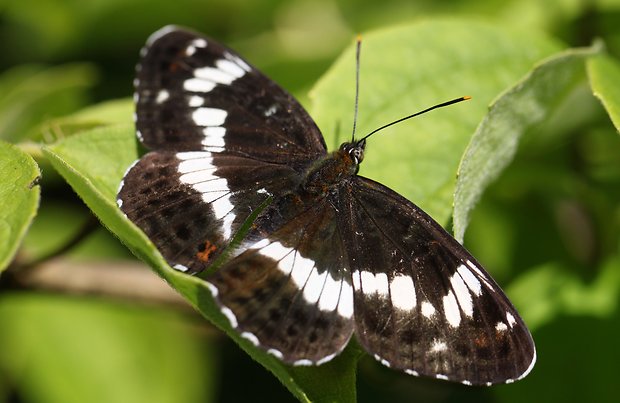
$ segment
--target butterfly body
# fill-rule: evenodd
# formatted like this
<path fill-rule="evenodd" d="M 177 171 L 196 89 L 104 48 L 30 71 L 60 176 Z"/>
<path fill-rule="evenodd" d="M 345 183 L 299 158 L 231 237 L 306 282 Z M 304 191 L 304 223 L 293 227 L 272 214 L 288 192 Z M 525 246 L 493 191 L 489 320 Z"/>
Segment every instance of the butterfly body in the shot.
<path fill-rule="evenodd" d="M 149 237 L 172 267 L 190 274 L 206 271 L 226 250 L 250 216 L 257 215 L 226 261 L 204 279 L 231 326 L 250 342 L 287 363 L 295 365 L 321 365 L 339 354 L 354 334 L 363 348 L 385 365 L 410 373 L 471 384 L 509 383 L 526 375 L 535 363 L 535 348 L 528 330 L 505 294 L 474 258 L 435 221 L 414 204 L 387 187 L 357 174 L 366 146 L 365 138 L 345 144 L 329 154 L 319 129 L 295 99 L 228 48 L 204 36 L 174 27 L 167 27 L 153 34 L 143 51 L 136 78 L 136 125 L 139 139 L 150 151 L 129 169 L 118 192 L 118 207 Z"/>
<path fill-rule="evenodd" d="M 354 143 L 344 143 L 338 150 L 319 160 L 308 169 L 301 186 L 301 190 L 318 195 L 327 193 L 329 189 L 340 187 L 351 177 L 357 174 L 363 153 L 363 149 L 358 146 Z"/>

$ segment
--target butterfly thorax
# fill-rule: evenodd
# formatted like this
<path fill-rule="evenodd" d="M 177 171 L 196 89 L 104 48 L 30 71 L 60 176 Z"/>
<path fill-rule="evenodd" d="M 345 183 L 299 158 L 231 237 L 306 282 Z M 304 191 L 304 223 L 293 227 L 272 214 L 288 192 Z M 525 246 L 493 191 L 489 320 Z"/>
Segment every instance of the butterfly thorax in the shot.
<path fill-rule="evenodd" d="M 335 187 L 345 182 L 348 178 L 358 173 L 359 165 L 363 159 L 365 143 L 352 142 L 354 143 L 343 143 L 338 150 L 331 153 L 320 159 L 309 168 L 302 184 L 302 188 L 309 193 L 315 195 L 325 194 Z"/>

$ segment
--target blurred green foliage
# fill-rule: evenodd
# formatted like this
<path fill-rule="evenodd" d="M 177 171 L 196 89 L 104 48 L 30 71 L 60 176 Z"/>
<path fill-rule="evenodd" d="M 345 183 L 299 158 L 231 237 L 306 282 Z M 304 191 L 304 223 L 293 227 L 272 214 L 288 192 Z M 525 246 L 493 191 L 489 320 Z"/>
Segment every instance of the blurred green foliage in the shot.
<path fill-rule="evenodd" d="M 620 219 L 620 139 L 618 135 L 620 72 L 620 0 L 462 0 L 436 1 L 270 0 L 252 1 L 232 0 L 155 2 L 143 0 L 4 0 L 0 5 L 0 204 L 0 272 L 0 335 L 0 402 L 168 402 L 289 401 L 295 399 L 278 380 L 203 319 L 174 308 L 32 288 L 15 281 L 20 271 L 35 270 L 50 259 L 87 268 L 93 260 L 114 265 L 132 257 L 116 238 L 93 221 L 91 210 L 139 255 L 157 267 L 144 241 L 118 226 L 113 197 L 126 166 L 137 154 L 132 138 L 130 98 L 134 67 L 140 47 L 151 32 L 170 23 L 192 27 L 233 47 L 301 100 L 313 113 L 325 133 L 329 146 L 338 143 L 333 130 L 338 124 L 346 136 L 352 115 L 353 75 L 352 39 L 357 31 L 366 34 L 362 62 L 360 125 L 364 131 L 443 99 L 468 94 L 474 100 L 374 137 L 362 174 L 381 180 L 413 199 L 445 225 L 450 223 L 454 187 L 461 186 L 467 197 L 456 199 L 454 229 L 460 235 L 469 221 L 464 243 L 504 288 L 532 330 L 540 358 L 532 374 L 519 383 L 482 390 L 397 374 L 364 355 L 358 363 L 357 396 L 358 401 L 502 402 L 543 401 L 617 401 L 615 381 L 620 354 L 615 338 L 620 329 L 620 259 L 618 255 Z M 331 371 L 349 372 L 359 357 L 354 345 L 331 367 L 291 373 L 242 345 L 257 360 L 270 369 L 297 396 L 317 396 L 316 389 L 339 387 Z M 169 273 L 163 265 L 158 272 L 210 319 L 197 282 Z M 498 157 L 488 183 L 467 175 L 467 164 L 478 168 L 483 162 L 461 156 Z M 566 55 L 585 51 L 563 49 L 591 46 L 598 38 L 607 55 L 568 61 Z M 514 139 L 512 152 L 499 155 L 476 145 Z M 572 63 L 561 78 L 552 63 Z M 481 41 L 484 23 L 493 32 Z M 551 72 L 537 82 L 536 71 Z M 347 389 L 338 396 L 355 397 Z M 471 217 L 457 210 L 471 208 Z M 41 145 L 51 145 L 44 155 Z"/>

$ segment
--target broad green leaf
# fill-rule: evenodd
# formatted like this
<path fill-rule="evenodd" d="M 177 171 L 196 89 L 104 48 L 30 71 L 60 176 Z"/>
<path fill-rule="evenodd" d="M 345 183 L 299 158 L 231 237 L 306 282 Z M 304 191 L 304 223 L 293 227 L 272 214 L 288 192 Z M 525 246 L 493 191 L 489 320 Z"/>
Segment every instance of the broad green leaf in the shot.
<path fill-rule="evenodd" d="M 453 221 L 455 238 L 462 241 L 471 210 L 482 194 L 484 190 L 502 171 L 510 163 L 517 149 L 520 137 L 528 129 L 541 122 L 553 112 L 585 78 L 585 60 L 600 51 L 599 45 L 589 48 L 568 50 L 552 56 L 536 66 L 526 77 L 506 91 L 493 102 L 487 115 L 478 127 L 467 148 L 460 164 L 454 199 L 454 208 Z"/>
<path fill-rule="evenodd" d="M 28 65 L 16 67 L 3 73 L 0 77 L 0 139 L 16 142 L 37 135 L 36 127 L 45 119 L 70 113 L 83 105 L 86 100 L 85 90 L 93 85 L 97 79 L 97 75 L 93 66 L 88 64 L 70 64 L 61 66 L 49 67 Z"/>
<path fill-rule="evenodd" d="M 40 188 L 36 183 L 40 175 L 38 167 L 32 158 L 15 146 L 0 141 L 0 273 L 4 270 L 12 260 L 21 241 L 37 211 L 40 195 Z"/>
<path fill-rule="evenodd" d="M 620 295 L 620 261 L 619 257 L 613 257 L 601 265 L 597 270 L 596 278 L 588 283 L 562 264 L 554 262 L 531 269 L 513 282 L 507 290 L 516 306 L 522 307 L 520 312 L 530 328 L 534 331 L 550 323 L 563 315 L 603 317 L 608 317 L 614 314 L 617 309 Z"/>
<path fill-rule="evenodd" d="M 620 131 L 620 65 L 617 60 L 610 57 L 611 56 L 601 56 L 588 60 L 587 65 L 587 69 L 592 89 L 595 96 L 599 98 L 605 108 L 617 130 Z"/>
<path fill-rule="evenodd" d="M 42 124 L 39 130 L 45 139 L 58 139 L 82 131 L 94 128 L 100 126 L 126 123 L 131 120 L 134 108 L 133 103 L 130 99 L 120 99 L 104 102 L 91 106 L 73 114 L 49 120 Z"/>
<path fill-rule="evenodd" d="M 345 402 L 355 400 L 355 365 L 358 356 L 348 350 L 332 361 L 318 368 L 294 368 L 283 364 L 272 356 L 255 347 L 231 328 L 229 322 L 221 313 L 204 282 L 196 277 L 188 276 L 171 269 L 165 262 L 152 243 L 131 223 L 122 215 L 115 202 L 116 191 L 127 167 L 139 156 L 137 143 L 131 125 L 122 126 L 98 128 L 65 139 L 43 150 L 54 167 L 67 181 L 84 201 L 110 230 L 115 234 L 139 257 L 148 263 L 161 276 L 186 298 L 195 308 L 230 337 L 251 356 L 268 369 L 301 401 L 335 400 Z"/>
<path fill-rule="evenodd" d="M 29 402 L 68 403 L 148 402 L 153 403 L 204 402 L 213 401 L 214 394 L 216 354 L 195 327 L 182 318 L 169 312 L 108 302 L 103 300 L 70 298 L 33 293 L 23 294 L 5 294 L 0 300 L 0 351 L 2 371 L 7 373 L 22 399 Z"/>
<path fill-rule="evenodd" d="M 561 49 L 557 44 L 545 36 L 529 31 L 512 30 L 502 26 L 476 20 L 456 19 L 438 19 L 378 31 L 364 35 L 362 46 L 358 137 L 380 126 L 440 102 L 466 95 L 472 96 L 473 100 L 430 113 L 391 127 L 369 138 L 361 173 L 390 187 L 416 203 L 441 223 L 447 223 L 451 213 L 457 168 L 462 155 L 477 125 L 487 112 L 487 106 L 500 93 L 526 74 L 537 61 Z M 334 148 L 350 138 L 354 102 L 355 78 L 354 51 L 352 45 L 317 84 L 311 94 L 313 115 L 322 129 L 329 147 Z M 341 130 L 337 140 L 333 130 L 339 126 Z"/>
<path fill-rule="evenodd" d="M 57 251 L 61 249 L 73 239 L 78 236 L 79 232 L 88 221 L 90 216 L 89 212 L 86 208 L 76 209 L 74 204 L 47 198 L 40 206 L 36 217 L 24 238 L 20 248 L 20 263 L 28 265 L 34 262 L 52 255 Z"/>
<path fill-rule="evenodd" d="M 523 381 L 513 387 L 499 387 L 492 391 L 501 402 L 526 402 L 531 401 L 552 402 L 579 402 L 584 401 L 613 402 L 617 400 L 617 376 L 618 350 L 609 346 L 615 346 L 620 322 L 619 298 L 620 294 L 620 260 L 618 256 L 610 256 L 595 267 L 589 268 L 591 274 L 597 273 L 593 279 L 583 279 L 564 264 L 557 261 L 534 267 L 513 281 L 507 290 L 529 327 L 534 333 L 539 359 L 532 373 Z"/>

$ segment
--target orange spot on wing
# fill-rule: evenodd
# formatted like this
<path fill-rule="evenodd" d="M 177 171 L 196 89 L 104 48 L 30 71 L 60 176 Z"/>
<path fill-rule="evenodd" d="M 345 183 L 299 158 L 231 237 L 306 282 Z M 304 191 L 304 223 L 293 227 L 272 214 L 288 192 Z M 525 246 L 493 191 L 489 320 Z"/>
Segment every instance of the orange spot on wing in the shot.
<path fill-rule="evenodd" d="M 479 335 L 473 339 L 474 342 L 478 348 L 485 348 L 489 346 L 489 341 L 488 337 L 484 334 L 481 334 Z"/>
<path fill-rule="evenodd" d="M 217 250 L 217 247 L 208 240 L 206 241 L 205 242 L 205 246 L 204 250 L 200 251 L 196 254 L 196 257 L 200 260 L 204 262 L 208 262 L 210 258 L 211 254 Z"/>

